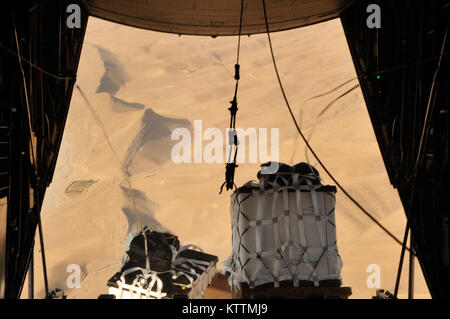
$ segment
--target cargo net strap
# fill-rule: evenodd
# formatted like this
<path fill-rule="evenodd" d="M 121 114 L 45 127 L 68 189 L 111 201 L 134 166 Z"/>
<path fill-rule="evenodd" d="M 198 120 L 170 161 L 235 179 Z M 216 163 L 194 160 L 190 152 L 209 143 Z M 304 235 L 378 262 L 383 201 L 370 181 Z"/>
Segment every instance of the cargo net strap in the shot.
<path fill-rule="evenodd" d="M 125 290 L 129 293 L 131 299 L 135 294 L 140 299 L 144 293 L 145 298 L 150 299 L 161 299 L 167 296 L 167 294 L 162 292 L 163 287 L 163 283 L 156 272 L 149 272 L 144 268 L 138 267 L 134 267 L 124 271 L 121 276 L 119 281 L 117 281 L 118 289 L 118 294 L 120 298 Z M 134 280 L 131 284 L 127 284 L 125 278 L 128 274 L 129 275 L 133 273 L 137 273 Z"/>
<path fill-rule="evenodd" d="M 332 203 L 328 206 L 324 200 L 323 208 L 319 208 L 318 192 L 315 191 L 322 185 L 314 185 L 309 178 L 303 178 L 297 174 L 291 174 L 292 180 L 289 184 L 283 177 L 277 176 L 270 189 L 265 189 L 264 182 L 260 183 L 260 188 L 253 187 L 250 194 L 241 194 L 237 190 L 232 197 L 232 227 L 233 235 L 232 254 L 228 260 L 224 262 L 225 270 L 231 274 L 229 282 L 233 292 L 241 289 L 240 284 L 244 282 L 248 284 L 250 288 L 273 281 L 274 287 L 279 287 L 281 281 L 292 280 L 294 287 L 298 287 L 300 280 L 312 281 L 317 287 L 320 280 L 329 279 L 340 280 L 341 261 L 337 251 L 336 238 L 329 238 L 326 229 L 330 225 L 335 229 L 334 218 L 334 193 L 320 192 L 324 196 L 331 196 Z M 310 194 L 313 213 L 315 217 L 316 230 L 320 243 L 320 247 L 315 243 L 308 243 L 304 218 L 310 214 L 305 213 L 304 198 L 303 194 Z M 256 211 L 256 220 L 251 220 L 242 208 L 242 203 L 252 196 L 258 196 Z M 273 241 L 270 250 L 265 246 L 267 227 L 273 227 Z M 320 263 L 326 263 L 329 272 L 324 278 L 316 271 Z M 335 267 L 330 269 L 329 256 L 333 256 L 337 259 Z M 290 205 L 289 194 L 295 192 L 295 205 Z M 273 196 L 271 207 L 267 206 L 267 196 Z M 298 228 L 298 233 L 291 235 L 291 227 Z M 282 201 L 282 209 L 279 209 L 279 201 Z M 270 216 L 266 213 L 268 209 L 272 210 Z M 254 248 L 248 247 L 254 243 Z"/>
<path fill-rule="evenodd" d="M 163 282 L 158 275 L 165 273 L 171 273 L 173 281 L 181 277 L 185 277 L 189 283 L 185 287 L 192 290 L 195 281 L 201 274 L 205 273 L 212 264 L 211 262 L 176 256 L 181 252 L 187 249 L 193 249 L 202 252 L 202 249 L 192 244 L 182 246 L 177 250 L 174 246 L 170 245 L 173 252 L 175 250 L 174 258 L 172 262 L 172 269 L 164 272 L 159 272 L 140 267 L 134 267 L 123 271 L 117 284 L 119 288 L 118 294 L 122 297 L 124 289 L 128 292 L 130 296 L 129 298 L 133 298 L 134 293 L 139 299 L 143 294 L 146 299 L 161 299 L 167 297 L 167 293 L 163 292 Z M 131 284 L 126 284 L 126 276 L 130 275 L 135 273 L 135 278 Z M 128 255 L 125 254 L 122 261 L 122 267 L 125 265 Z"/>
<path fill-rule="evenodd" d="M 198 276 L 200 274 L 196 272 L 195 268 L 201 269 L 201 273 L 204 273 L 212 264 L 211 262 L 198 260 L 190 258 L 181 257 L 177 257 L 174 261 L 173 265 L 178 269 L 181 269 L 182 271 L 186 271 L 191 274 Z M 203 250 L 197 246 L 192 244 L 188 244 L 190 245 L 181 246 L 178 252 L 178 254 L 183 251 L 187 249 L 193 249 L 198 251 L 203 252 Z"/>

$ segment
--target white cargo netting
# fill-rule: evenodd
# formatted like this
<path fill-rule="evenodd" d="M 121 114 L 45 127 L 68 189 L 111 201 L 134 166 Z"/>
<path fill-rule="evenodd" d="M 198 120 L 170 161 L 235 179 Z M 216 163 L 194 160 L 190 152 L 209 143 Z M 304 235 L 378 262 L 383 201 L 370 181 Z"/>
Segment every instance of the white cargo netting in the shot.
<path fill-rule="evenodd" d="M 296 173 L 278 174 L 273 182 L 266 182 L 262 178 L 260 184 L 251 181 L 235 191 L 231 197 L 232 244 L 232 254 L 225 263 L 226 271 L 230 272 L 230 283 L 233 291 L 237 291 L 243 283 L 251 288 L 272 282 L 274 287 L 279 287 L 281 281 L 291 281 L 294 287 L 310 284 L 316 286 L 329 284 L 340 285 L 342 262 L 337 250 L 335 214 L 335 198 L 336 188 L 332 186 L 323 186 L 319 184 L 313 184 L 309 178 Z"/>
<path fill-rule="evenodd" d="M 106 296 L 118 299 L 173 299 L 180 298 L 197 299 L 202 298 L 205 290 L 210 283 L 216 272 L 217 257 L 203 252 L 199 247 L 192 245 L 180 246 L 177 236 L 167 233 L 161 233 L 144 228 L 141 233 L 131 232 L 127 237 L 127 250 L 122 261 L 122 268 L 108 280 L 109 294 Z"/>

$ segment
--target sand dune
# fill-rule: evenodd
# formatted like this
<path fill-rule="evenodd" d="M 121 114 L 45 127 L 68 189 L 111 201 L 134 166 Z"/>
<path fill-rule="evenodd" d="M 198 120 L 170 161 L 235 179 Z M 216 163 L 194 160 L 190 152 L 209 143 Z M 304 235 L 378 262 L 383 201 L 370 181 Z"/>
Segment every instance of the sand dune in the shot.
<path fill-rule="evenodd" d="M 229 214 L 229 193 L 217 194 L 224 178 L 224 163 L 175 164 L 170 158 L 170 150 L 176 142 L 170 139 L 171 131 L 177 127 L 184 127 L 192 132 L 194 120 L 202 120 L 203 129 L 217 127 L 225 132 L 229 119 L 228 106 L 234 90 L 233 71 L 236 55 L 236 38 L 201 38 L 164 34 L 130 28 L 90 18 L 80 64 L 77 81 L 92 106 L 91 110 L 78 91 L 74 92 L 54 179 L 47 192 L 43 209 L 43 219 L 50 286 L 65 288 L 69 298 L 94 298 L 107 291 L 106 282 L 120 266 L 126 234 L 141 221 L 154 229 L 170 231 L 178 235 L 182 243 L 194 243 L 225 261 L 231 251 L 231 226 Z M 398 236 L 402 236 L 405 218 L 397 193 L 390 185 L 360 90 L 356 89 L 324 110 L 329 103 L 356 84 L 355 73 L 340 22 L 336 20 L 300 29 L 273 34 L 273 44 L 285 88 L 299 122 L 320 157 L 351 194 Z M 301 142 L 283 102 L 272 66 L 266 35 L 242 37 L 241 60 L 241 76 L 237 125 L 241 128 L 280 128 L 280 161 L 292 164 L 308 159 L 320 172 L 326 185 L 331 183 Z M 368 264 L 378 264 L 381 268 L 381 287 L 393 290 L 400 247 L 369 221 L 342 193 L 338 191 L 336 213 L 339 249 L 344 263 L 343 274 L 344 285 L 353 287 L 354 298 L 370 298 L 376 291 L 366 285 Z M 255 177 L 260 163 L 241 163 L 234 178 L 238 186 Z M 81 288 L 67 289 L 65 281 L 68 275 L 66 269 L 69 264 L 79 264 L 82 272 Z M 68 185 L 79 180 L 95 180 L 93 184 L 78 195 L 70 197 L 64 193 Z M 420 297 L 429 297 L 419 266 L 417 271 L 416 294 Z M 36 248 L 36 284 L 41 297 L 43 292 L 40 259 Z M 324 96 L 311 98 L 333 89 L 346 82 L 343 86 Z M 401 285 L 401 297 L 406 293 L 406 276 Z M 119 159 L 115 157 L 105 138 L 105 132 Z M 125 165 L 129 180 L 125 178 L 120 161 Z"/>

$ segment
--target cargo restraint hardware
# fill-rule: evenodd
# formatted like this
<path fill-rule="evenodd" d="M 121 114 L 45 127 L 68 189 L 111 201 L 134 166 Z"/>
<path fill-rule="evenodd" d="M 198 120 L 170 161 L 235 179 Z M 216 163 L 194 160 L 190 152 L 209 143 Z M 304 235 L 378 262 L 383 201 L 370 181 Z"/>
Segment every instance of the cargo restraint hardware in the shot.
<path fill-rule="evenodd" d="M 234 180 L 235 170 L 238 165 L 236 165 L 236 162 L 239 142 L 235 128 L 236 116 L 238 109 L 237 97 L 240 74 L 239 56 L 240 54 L 240 43 L 242 28 L 243 11 L 244 5 L 244 0 L 241 0 L 241 4 L 240 17 L 238 37 L 237 54 L 237 58 L 235 66 L 235 75 L 234 77 L 236 81 L 235 88 L 234 96 L 232 101 L 230 101 L 231 105 L 228 109 L 230 112 L 230 129 L 228 132 L 228 141 L 230 150 L 226 165 L 225 182 L 221 185 L 219 194 L 221 194 L 225 185 L 227 190 L 231 190 L 235 186 Z"/>

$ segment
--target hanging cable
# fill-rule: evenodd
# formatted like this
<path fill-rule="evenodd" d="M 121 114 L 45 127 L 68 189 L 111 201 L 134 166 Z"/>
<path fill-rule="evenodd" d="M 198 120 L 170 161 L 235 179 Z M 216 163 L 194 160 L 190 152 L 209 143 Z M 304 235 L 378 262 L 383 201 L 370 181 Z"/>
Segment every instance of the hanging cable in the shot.
<path fill-rule="evenodd" d="M 32 165 L 35 176 L 37 175 L 37 170 L 36 157 L 34 151 L 35 149 L 33 141 L 33 134 L 31 120 L 31 112 L 29 104 L 28 93 L 26 79 L 23 67 L 18 38 L 16 26 L 14 13 L 13 12 L 12 17 L 17 53 L 18 61 L 22 76 L 24 91 L 25 99 L 27 110 L 26 116 L 27 120 L 29 135 L 29 140 L 31 152 Z M 41 212 L 40 199 L 37 185 L 35 185 L 34 191 L 35 199 L 34 199 L 37 206 L 38 227 L 40 243 L 44 282 L 46 298 L 49 296 L 48 280 L 46 262 L 44 243 L 42 226 L 40 212 Z"/>
<path fill-rule="evenodd" d="M 334 177 L 325 166 L 312 148 L 308 141 L 303 134 L 295 118 L 284 90 L 278 70 L 275 58 L 271 41 L 269 26 L 268 22 L 266 6 L 266 1 L 262 0 L 263 2 L 263 6 L 266 29 L 272 60 L 275 71 L 282 94 L 286 105 L 293 121 L 299 134 L 308 148 L 322 168 L 344 194 L 367 216 L 390 237 L 399 244 L 402 245 L 402 242 L 384 226 L 357 201 L 352 197 Z M 405 249 L 409 251 L 409 247 Z"/>
<path fill-rule="evenodd" d="M 242 27 L 243 12 L 244 4 L 244 0 L 241 0 L 240 20 L 239 25 L 238 39 L 237 52 L 237 57 L 235 67 L 235 75 L 234 77 L 236 81 L 235 87 L 234 96 L 232 101 L 230 101 L 231 105 L 228 109 L 230 112 L 230 121 L 228 135 L 229 151 L 226 166 L 225 178 L 225 182 L 221 185 L 219 194 L 221 194 L 225 185 L 227 190 L 233 189 L 235 185 L 234 180 L 235 170 L 238 165 L 236 165 L 237 155 L 239 143 L 235 127 L 236 120 L 236 116 L 238 109 L 237 97 L 239 81 L 240 77 L 240 67 L 239 63 L 240 51 L 240 46 Z"/>
<path fill-rule="evenodd" d="M 24 62 L 31 66 L 33 68 L 53 78 L 60 80 L 74 80 L 76 76 L 70 77 L 62 76 L 51 73 L 36 65 L 16 52 L 0 42 L 0 48 L 3 48 L 4 50 L 12 55 L 17 56 Z"/>
<path fill-rule="evenodd" d="M 317 118 L 321 117 L 331 106 L 342 98 L 356 89 L 361 85 L 358 84 L 354 85 L 354 86 L 338 96 L 329 103 L 321 110 L 317 116 Z"/>
<path fill-rule="evenodd" d="M 78 90 L 89 109 L 102 132 L 106 142 L 112 153 L 115 158 L 119 163 L 125 179 L 128 185 L 129 193 L 132 204 L 137 216 L 137 218 L 140 229 L 142 232 L 143 226 L 139 212 L 138 212 L 133 193 L 132 192 L 132 187 L 131 182 L 128 177 L 127 170 L 124 164 L 113 147 L 102 121 L 82 90 L 79 85 L 76 85 L 77 90 Z"/>
<path fill-rule="evenodd" d="M 337 86 L 336 86 L 332 89 L 328 91 L 315 96 L 311 97 L 305 100 L 307 101 L 312 100 L 317 98 L 322 97 L 329 94 L 334 92 L 340 88 L 344 86 L 352 81 L 359 79 L 356 77 L 354 77 L 342 83 Z M 359 84 L 358 85 L 359 87 Z"/>
<path fill-rule="evenodd" d="M 139 226 L 140 233 L 142 233 L 144 237 L 144 241 L 146 258 L 146 270 L 149 271 L 150 269 L 150 262 L 148 254 L 147 239 L 146 233 L 147 229 L 152 232 L 152 230 L 146 226 L 144 226 L 141 220 L 141 214 L 138 210 L 136 204 L 134 196 L 131 182 L 127 173 L 127 170 L 124 164 L 114 149 L 101 119 L 95 110 L 92 106 L 82 90 L 77 84 L 76 86 L 77 90 L 79 91 L 86 104 L 91 112 L 100 128 L 111 151 L 116 159 L 119 163 L 125 179 L 128 185 L 129 195 L 131 199 L 132 203 L 137 219 Z"/>
<path fill-rule="evenodd" d="M 407 64 L 400 65 L 396 67 L 387 69 L 381 70 L 375 73 L 369 74 L 365 74 L 358 77 L 366 79 L 368 77 L 369 77 L 400 70 L 405 69 L 426 63 L 436 59 L 440 58 L 440 54 L 435 56 L 424 59 L 418 60 L 414 62 Z M 21 60 L 37 70 L 53 78 L 60 80 L 75 80 L 77 75 L 70 76 L 66 76 L 58 75 L 43 69 L 22 56 Z M 7 52 L 13 55 L 17 56 L 16 52 L 5 45 L 0 41 L 0 48 L 4 49 Z M 443 52 L 442 56 L 446 56 L 450 54 L 450 52 Z M 221 65 L 223 64 L 218 64 Z"/>
<path fill-rule="evenodd" d="M 435 103 L 435 84 L 437 76 L 439 72 L 446 42 L 450 19 L 449 17 L 446 27 L 441 48 L 440 56 L 433 76 L 429 95 L 426 110 L 424 121 L 421 133 L 419 146 L 412 173 L 412 176 L 411 180 L 413 181 L 411 196 L 409 200 L 409 204 L 407 210 L 407 221 L 405 229 L 402 247 L 396 279 L 394 294 L 394 298 L 397 298 L 398 294 L 406 246 L 409 230 L 412 234 L 410 223 L 410 215 L 412 208 L 415 191 L 415 187 L 417 182 L 417 174 L 420 162 L 423 155 L 423 148 L 426 143 L 429 133 L 430 125 Z"/>

